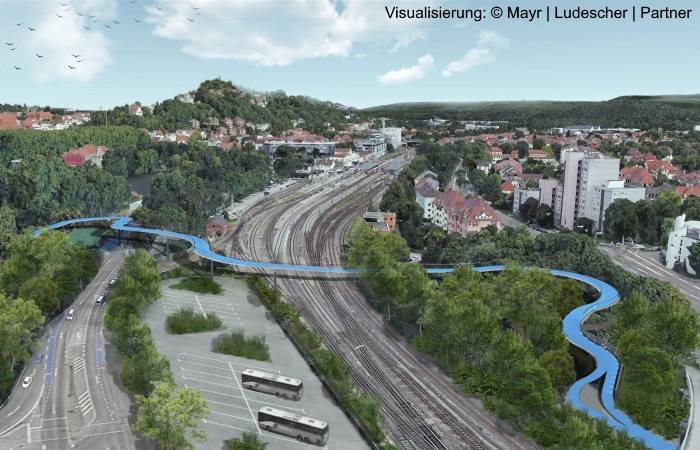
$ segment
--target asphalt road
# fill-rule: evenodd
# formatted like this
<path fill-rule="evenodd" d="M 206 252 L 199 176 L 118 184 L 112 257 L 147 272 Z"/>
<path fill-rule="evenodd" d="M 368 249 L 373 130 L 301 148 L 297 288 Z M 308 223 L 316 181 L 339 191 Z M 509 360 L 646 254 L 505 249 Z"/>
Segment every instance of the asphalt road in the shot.
<path fill-rule="evenodd" d="M 66 310 L 48 325 L 41 341 L 41 350 L 46 356 L 40 364 L 30 362 L 25 369 L 25 375 L 33 375 L 33 383 L 27 388 L 17 387 L 0 413 L 0 448 L 47 449 L 86 448 L 131 449 L 141 447 L 129 427 L 130 398 L 112 380 L 106 364 L 103 330 L 103 320 L 107 305 L 95 305 L 95 297 L 107 290 L 107 282 L 116 275 L 123 259 L 119 251 L 104 255 L 104 261 L 98 274 L 71 306 L 75 311 L 73 320 L 66 320 Z"/>
<path fill-rule="evenodd" d="M 666 281 L 675 286 L 690 300 L 695 311 L 700 313 L 700 288 L 697 280 L 694 280 L 667 268 L 661 264 L 659 251 L 648 251 L 633 249 L 621 249 L 600 244 L 598 248 L 609 256 L 615 262 L 631 272 L 635 274 Z"/>

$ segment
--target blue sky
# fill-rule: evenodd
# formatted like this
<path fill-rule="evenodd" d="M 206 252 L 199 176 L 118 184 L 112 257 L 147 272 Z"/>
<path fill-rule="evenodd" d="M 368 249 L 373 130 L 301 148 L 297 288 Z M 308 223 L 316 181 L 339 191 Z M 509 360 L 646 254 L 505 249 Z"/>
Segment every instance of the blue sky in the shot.
<path fill-rule="evenodd" d="M 82 109 L 110 108 L 138 101 L 148 105 L 194 89 L 204 80 L 218 77 L 257 91 L 283 90 L 290 95 L 306 95 L 360 108 L 400 102 L 439 101 L 562 100 L 607 100 L 621 95 L 698 94 L 700 66 L 696 48 L 700 32 L 700 6 L 686 19 L 639 19 L 642 2 L 579 0 L 580 7 L 587 9 L 608 7 L 628 10 L 626 19 L 561 19 L 545 22 L 546 7 L 573 8 L 572 2 L 551 1 L 403 0 L 54 0 L 0 0 L 0 102 Z M 486 12 L 484 19 L 389 19 L 385 8 L 479 9 Z M 506 18 L 508 6 L 543 10 L 540 20 Z M 663 7 L 688 10 L 694 2 L 669 0 Z M 499 5 L 506 12 L 499 20 L 491 17 L 491 9 Z M 636 7 L 636 22 L 631 21 L 632 7 Z"/>

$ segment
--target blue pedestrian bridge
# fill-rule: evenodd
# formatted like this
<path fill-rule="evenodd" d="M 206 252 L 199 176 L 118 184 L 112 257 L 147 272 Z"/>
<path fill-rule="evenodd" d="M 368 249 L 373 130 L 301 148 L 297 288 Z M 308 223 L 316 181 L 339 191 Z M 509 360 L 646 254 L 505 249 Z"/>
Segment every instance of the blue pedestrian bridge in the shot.
<path fill-rule="evenodd" d="M 568 391 L 568 397 L 573 406 L 596 418 L 603 420 L 615 428 L 626 432 L 631 436 L 642 441 L 651 448 L 657 450 L 676 450 L 676 446 L 636 424 L 626 415 L 615 407 L 614 398 L 614 388 L 620 369 L 618 360 L 611 352 L 588 339 L 581 330 L 581 325 L 593 312 L 613 306 L 619 299 L 619 292 L 610 285 L 592 277 L 564 271 L 550 270 L 553 275 L 574 279 L 592 286 L 601 294 L 597 301 L 574 309 L 563 320 L 563 330 L 570 342 L 592 355 L 596 362 L 596 369 L 590 374 L 576 381 Z M 72 219 L 50 225 L 48 229 L 55 229 L 82 222 L 111 221 L 111 228 L 123 232 L 147 233 L 185 240 L 192 244 L 194 252 L 201 257 L 218 262 L 237 266 L 307 272 L 349 274 L 362 273 L 363 269 L 352 269 L 259 262 L 226 257 L 213 252 L 206 241 L 198 237 L 164 230 L 149 229 L 128 225 L 132 218 L 117 216 Z M 605 413 L 591 408 L 583 403 L 580 398 L 581 390 L 588 384 L 602 379 L 600 396 Z M 474 268 L 477 272 L 501 271 L 505 265 Z M 435 274 L 452 272 L 452 268 L 427 269 L 427 272 Z M 34 232 L 37 236 L 42 230 Z"/>

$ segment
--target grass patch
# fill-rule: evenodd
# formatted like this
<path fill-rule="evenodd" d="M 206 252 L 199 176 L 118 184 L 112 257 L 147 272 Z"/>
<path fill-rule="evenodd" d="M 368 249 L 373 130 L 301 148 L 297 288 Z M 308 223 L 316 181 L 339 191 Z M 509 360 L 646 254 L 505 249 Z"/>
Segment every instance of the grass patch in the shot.
<path fill-rule="evenodd" d="M 190 305 L 182 308 L 177 312 L 169 316 L 166 321 L 168 330 L 175 334 L 183 334 L 200 332 L 216 330 L 221 327 L 222 323 L 221 319 L 217 317 L 215 313 L 210 312 L 205 315 L 195 311 Z"/>
<path fill-rule="evenodd" d="M 170 288 L 183 290 L 187 290 L 199 293 L 204 293 L 219 294 L 223 292 L 221 285 L 216 282 L 211 278 L 206 277 L 204 278 L 190 278 L 170 286 Z"/>
<path fill-rule="evenodd" d="M 265 343 L 266 339 L 264 335 L 260 334 L 246 337 L 243 329 L 237 329 L 232 332 L 231 336 L 227 336 L 215 345 L 214 352 L 263 361 L 270 361 L 269 346 Z"/>

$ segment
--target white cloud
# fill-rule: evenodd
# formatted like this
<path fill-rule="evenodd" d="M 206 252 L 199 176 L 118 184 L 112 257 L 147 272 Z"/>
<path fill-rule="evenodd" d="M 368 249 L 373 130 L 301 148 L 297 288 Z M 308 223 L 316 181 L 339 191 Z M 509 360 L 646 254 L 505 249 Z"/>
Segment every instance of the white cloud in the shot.
<path fill-rule="evenodd" d="M 384 84 L 400 84 L 407 83 L 411 81 L 424 78 L 426 74 L 434 69 L 434 58 L 429 54 L 428 54 L 418 59 L 418 64 L 410 67 L 391 71 L 377 77 L 378 81 Z"/>
<path fill-rule="evenodd" d="M 507 38 L 495 32 L 485 31 L 481 31 L 478 37 L 478 47 L 483 48 L 489 48 L 495 50 L 502 50 L 510 45 L 510 39 Z"/>
<path fill-rule="evenodd" d="M 480 65 L 491 63 L 496 60 L 496 52 L 503 50 L 511 44 L 509 39 L 495 32 L 483 31 L 478 36 L 476 47 L 471 49 L 460 59 L 449 63 L 446 68 L 441 72 L 443 76 L 449 77 L 456 72 L 464 72 Z"/>
<path fill-rule="evenodd" d="M 167 39 L 182 42 L 181 49 L 186 53 L 205 59 L 231 59 L 263 66 L 282 66 L 306 59 L 329 57 L 349 57 L 355 44 L 380 44 L 391 51 L 404 47 L 418 39 L 424 39 L 427 35 L 426 27 L 430 22 L 422 24 L 409 20 L 388 19 L 383 5 L 373 0 L 346 0 L 341 3 L 336 0 L 307 0 L 282 3 L 278 0 L 238 0 L 234 1 L 214 0 L 156 0 L 155 6 L 146 6 L 147 21 L 154 25 L 154 35 Z M 427 0 L 420 5 L 436 3 L 436 0 Z M 416 0 L 406 2 L 418 4 Z"/>
<path fill-rule="evenodd" d="M 67 6 L 60 5 L 58 1 L 49 5 L 45 2 L 24 2 L 25 8 L 17 20 L 21 25 L 11 30 L 15 33 L 18 46 L 13 64 L 22 68 L 22 72 L 37 82 L 68 81 L 87 82 L 106 69 L 113 60 L 110 55 L 111 45 L 108 30 L 99 23 L 93 23 L 87 15 L 94 15 L 106 23 L 117 15 L 117 0 L 71 0 Z"/>

